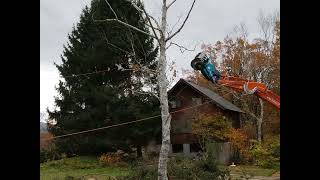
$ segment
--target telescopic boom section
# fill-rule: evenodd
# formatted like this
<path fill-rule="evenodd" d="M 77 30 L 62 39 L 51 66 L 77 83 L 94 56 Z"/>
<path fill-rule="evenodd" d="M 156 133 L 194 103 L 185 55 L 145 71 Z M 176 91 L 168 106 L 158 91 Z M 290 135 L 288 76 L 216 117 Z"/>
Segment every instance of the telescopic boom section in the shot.
<path fill-rule="evenodd" d="M 262 83 L 260 83 L 252 81 L 248 81 L 248 80 L 236 77 L 229 77 L 223 76 L 219 79 L 217 83 L 219 84 L 238 91 L 253 94 L 275 106 L 276 108 L 280 109 L 280 97 L 276 94 L 270 90 Z"/>

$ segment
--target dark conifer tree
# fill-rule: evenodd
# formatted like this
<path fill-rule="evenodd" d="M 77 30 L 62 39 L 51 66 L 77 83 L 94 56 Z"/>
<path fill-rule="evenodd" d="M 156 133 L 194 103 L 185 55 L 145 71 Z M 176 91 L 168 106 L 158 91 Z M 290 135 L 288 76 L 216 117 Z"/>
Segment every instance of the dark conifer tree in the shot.
<path fill-rule="evenodd" d="M 105 1 L 93 0 L 90 7 L 85 7 L 80 17 L 80 21 L 68 36 L 68 42 L 61 57 L 62 64 L 55 64 L 62 78 L 57 87 L 59 95 L 55 99 L 56 110 L 48 111 L 50 118 L 56 120 L 56 124 L 49 129 L 56 136 L 130 121 L 160 113 L 158 100 L 152 96 L 133 93 L 142 90 L 146 83 L 156 89 L 155 78 L 156 76 L 148 71 L 141 71 L 142 67 L 155 70 L 158 49 L 154 47 L 152 38 L 142 33 L 137 32 L 117 22 L 102 22 L 97 19 L 116 18 Z M 139 123 L 108 129 L 57 139 L 56 143 L 61 151 L 70 154 L 97 154 L 118 148 L 127 149 L 133 146 L 140 147 L 153 138 L 161 134 L 161 120 L 158 118 Z M 143 30 L 149 32 L 142 14 L 133 7 L 129 1 L 123 0 L 108 0 L 119 19 Z M 117 65 L 121 65 L 125 69 L 130 69 L 134 66 L 138 67 L 138 71 L 128 70 L 120 70 Z"/>

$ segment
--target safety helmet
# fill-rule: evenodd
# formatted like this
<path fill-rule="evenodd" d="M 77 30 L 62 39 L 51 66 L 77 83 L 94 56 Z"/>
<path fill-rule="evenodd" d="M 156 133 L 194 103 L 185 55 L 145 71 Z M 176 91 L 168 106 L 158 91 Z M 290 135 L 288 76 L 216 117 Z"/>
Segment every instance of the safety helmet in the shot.
<path fill-rule="evenodd" d="M 195 70 L 201 70 L 202 68 L 203 63 L 206 63 L 209 59 L 208 57 L 204 52 L 200 52 L 200 54 L 199 52 L 191 62 L 191 67 Z"/>

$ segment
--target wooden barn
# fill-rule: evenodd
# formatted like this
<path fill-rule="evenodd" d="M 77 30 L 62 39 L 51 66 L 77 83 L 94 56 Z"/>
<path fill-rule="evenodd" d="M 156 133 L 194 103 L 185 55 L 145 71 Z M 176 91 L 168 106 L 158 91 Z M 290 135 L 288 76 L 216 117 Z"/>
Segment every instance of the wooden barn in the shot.
<path fill-rule="evenodd" d="M 223 115 L 232 121 L 233 127 L 238 128 L 240 127 L 240 116 L 243 111 L 239 108 L 219 95 L 208 89 L 200 86 L 184 79 L 180 79 L 168 92 L 169 104 L 170 108 L 170 112 L 176 112 L 172 114 L 171 127 L 171 153 L 182 153 L 186 155 L 191 155 L 197 153 L 200 149 L 197 138 L 192 134 L 192 122 L 195 118 L 197 114 L 201 113 L 205 113 L 213 116 L 219 114 Z M 229 160 L 231 155 L 230 144 L 226 143 L 219 144 L 221 151 L 218 155 L 217 159 L 222 163 L 226 164 Z M 178 111 L 187 108 L 189 109 L 182 111 Z M 195 108 L 191 108 L 189 107 L 198 106 Z"/>

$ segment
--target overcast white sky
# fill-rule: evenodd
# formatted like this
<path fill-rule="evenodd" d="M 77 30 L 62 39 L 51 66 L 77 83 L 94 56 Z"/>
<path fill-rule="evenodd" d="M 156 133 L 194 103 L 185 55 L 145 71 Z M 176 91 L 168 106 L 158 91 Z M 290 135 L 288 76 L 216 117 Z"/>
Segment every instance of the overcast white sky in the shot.
<path fill-rule="evenodd" d="M 168 51 L 167 57 L 171 60 L 176 61 L 178 70 L 182 69 L 190 69 L 190 61 L 200 49 L 200 43 L 213 43 L 224 38 L 228 34 L 232 32 L 234 26 L 243 22 L 247 25 L 250 37 L 258 37 L 259 31 L 256 19 L 260 10 L 268 14 L 280 9 L 280 0 L 197 0 L 188 21 L 185 25 L 183 30 L 175 37 L 173 41 L 192 49 L 197 43 L 198 45 L 195 52 L 186 52 L 181 54 L 178 48 L 173 46 Z M 58 83 L 59 75 L 53 63 L 61 63 L 60 56 L 62 52 L 63 46 L 67 41 L 67 34 L 71 32 L 73 25 L 78 22 L 82 10 L 85 6 L 90 4 L 90 0 L 40 0 L 40 111 L 44 111 L 48 107 L 52 110 L 54 103 L 54 96 L 56 95 L 55 86 Z M 178 0 L 169 10 L 168 15 L 169 29 L 177 20 L 180 15 L 185 16 L 193 0 Z M 160 9 L 162 0 L 144 0 L 148 12 L 160 20 Z"/>

